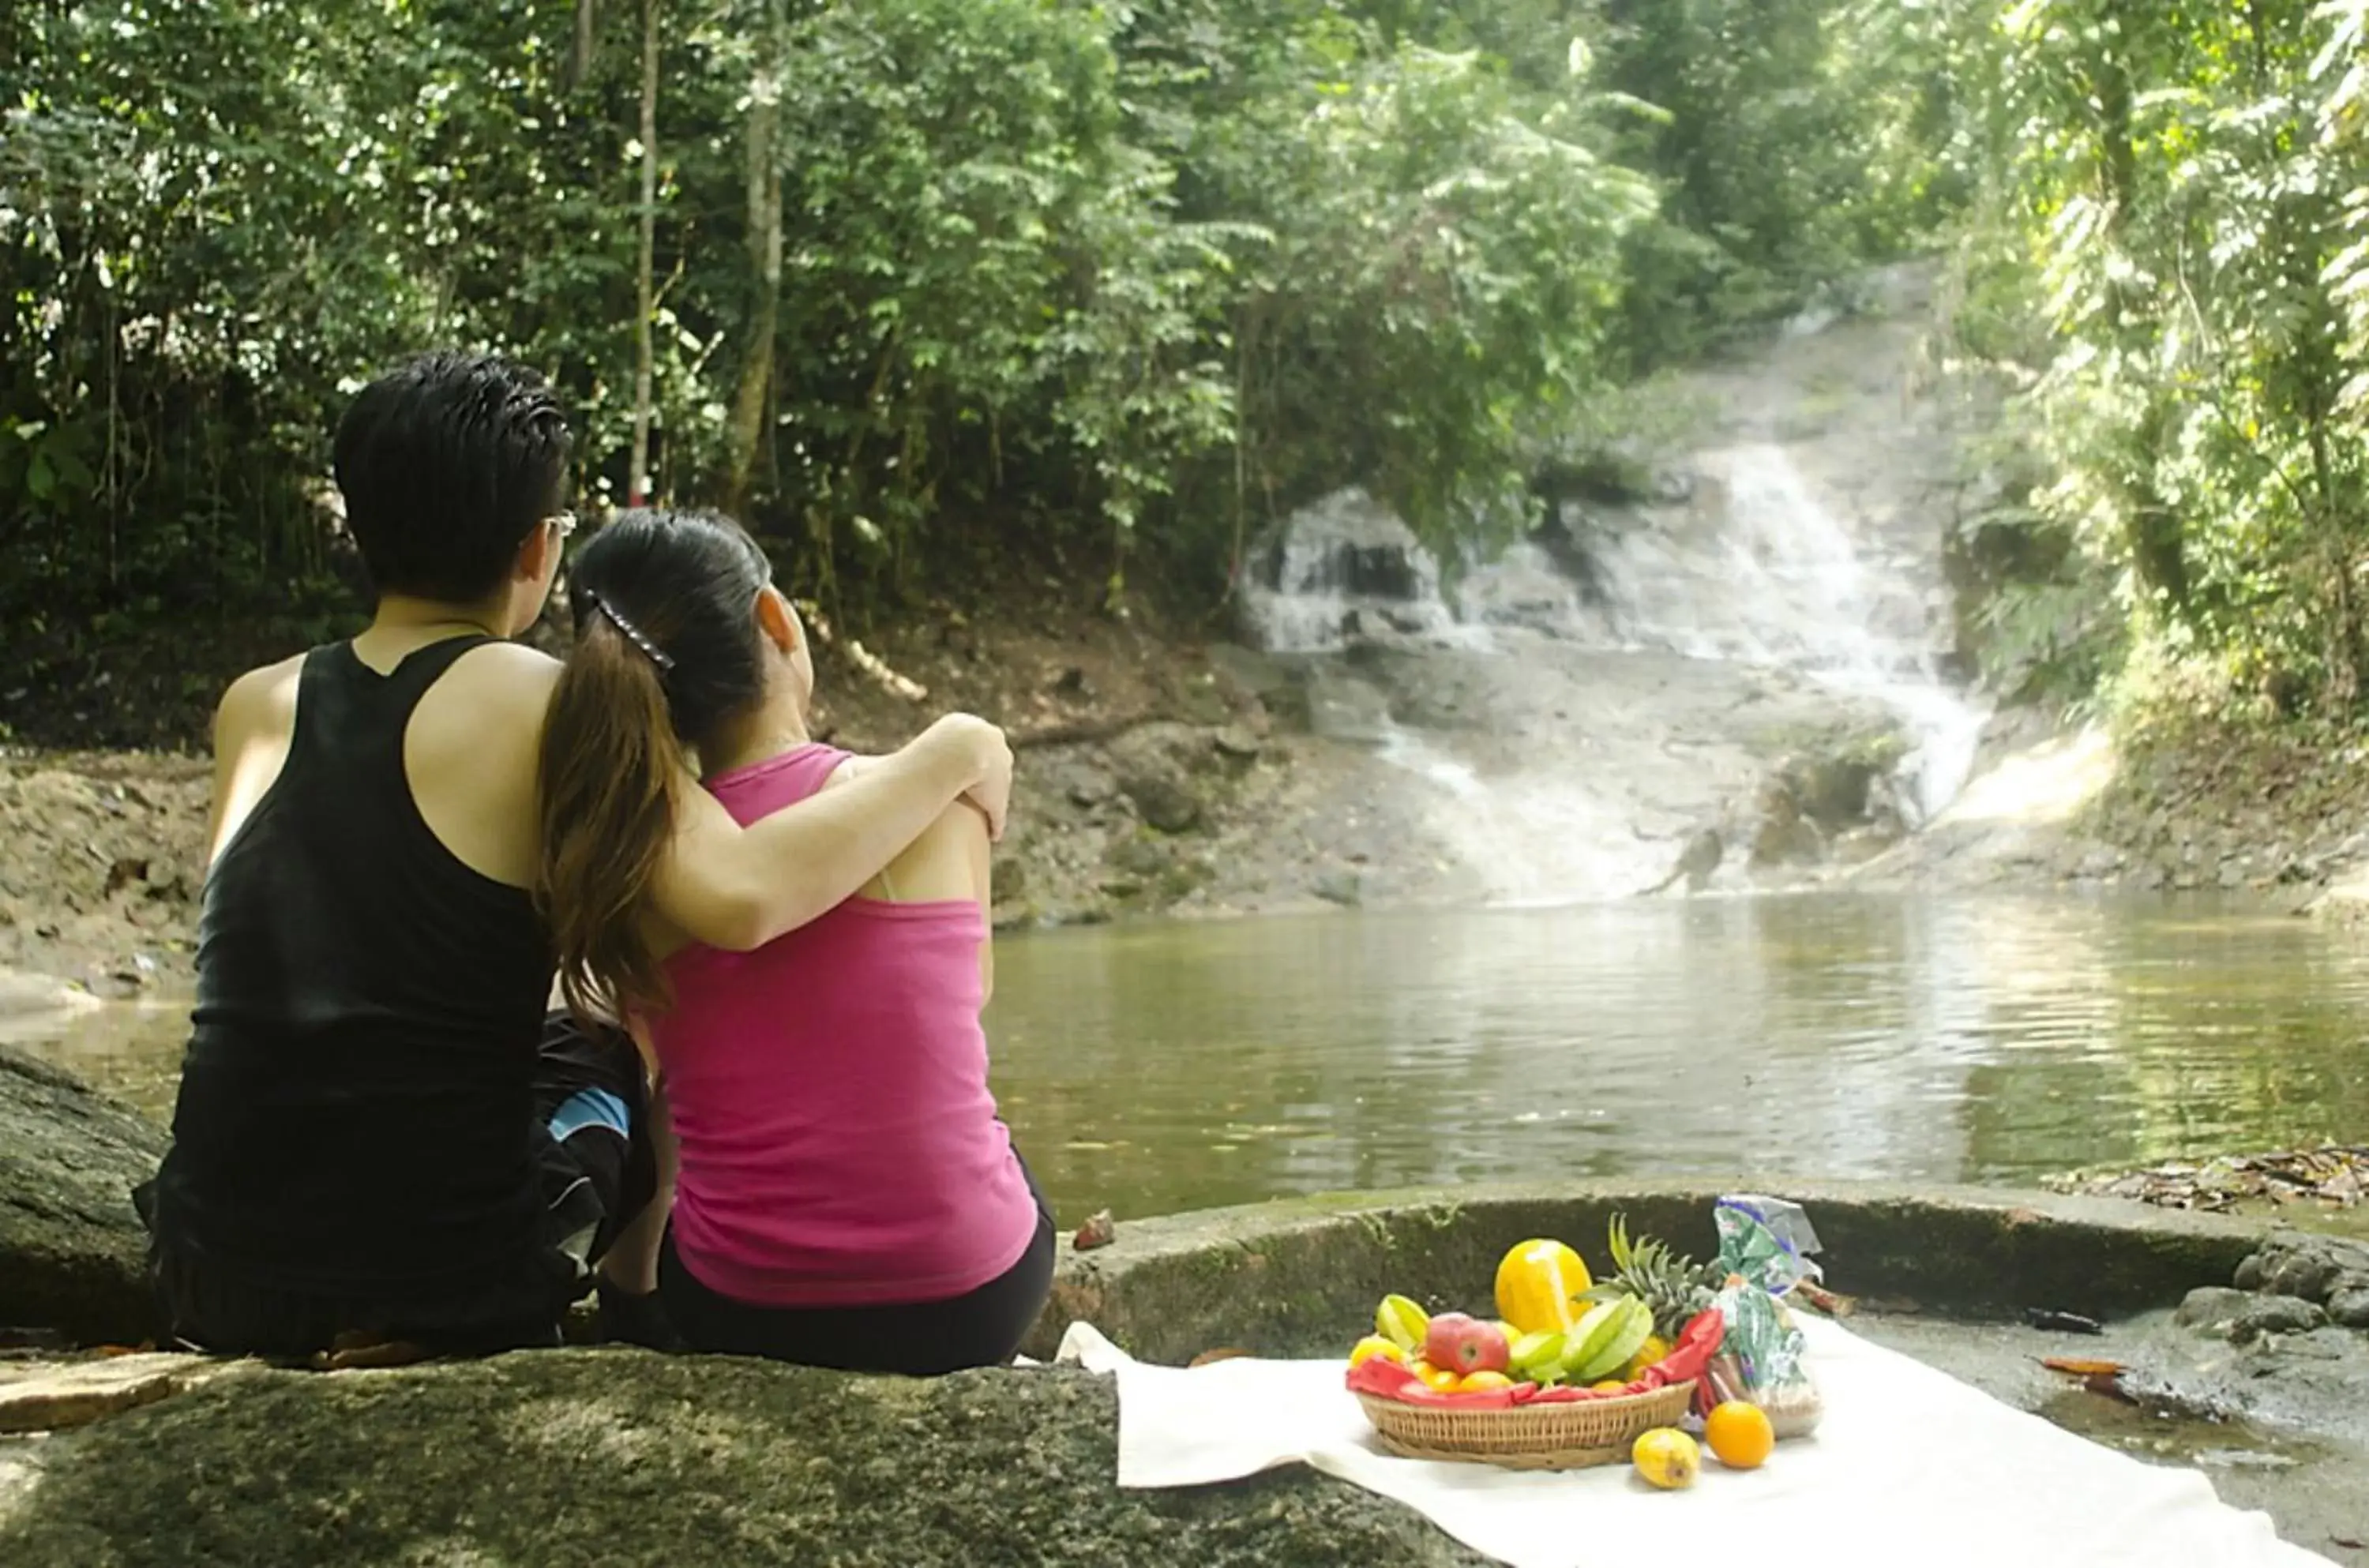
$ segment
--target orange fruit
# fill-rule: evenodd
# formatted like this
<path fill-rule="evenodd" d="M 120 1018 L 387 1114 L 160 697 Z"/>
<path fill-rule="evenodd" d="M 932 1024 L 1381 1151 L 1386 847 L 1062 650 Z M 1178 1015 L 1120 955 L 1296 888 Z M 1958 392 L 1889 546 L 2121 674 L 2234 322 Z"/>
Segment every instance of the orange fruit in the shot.
<path fill-rule="evenodd" d="M 1687 1489 L 1693 1484 L 1700 1467 L 1700 1450 L 1692 1438 L 1674 1428 L 1659 1428 L 1642 1435 L 1632 1447 L 1632 1462 L 1640 1477 L 1657 1489 L 1675 1491 Z"/>
<path fill-rule="evenodd" d="M 1649 1335 L 1636 1356 L 1629 1362 L 1621 1374 L 1624 1379 L 1633 1381 L 1646 1370 L 1658 1364 L 1670 1354 L 1671 1346 L 1668 1342 L 1657 1335 Z"/>
<path fill-rule="evenodd" d="M 1406 1353 L 1395 1343 L 1379 1335 L 1369 1335 L 1358 1342 L 1350 1353 L 1349 1365 L 1354 1368 L 1368 1360 L 1378 1357 L 1402 1365 L 1407 1361 Z"/>
<path fill-rule="evenodd" d="M 1460 1376 L 1452 1369 L 1436 1368 L 1425 1360 L 1418 1358 L 1409 1364 L 1410 1368 L 1421 1381 L 1433 1390 L 1443 1392 L 1456 1391 Z"/>
<path fill-rule="evenodd" d="M 1482 1370 L 1465 1375 L 1456 1385 L 1453 1391 L 1466 1393 L 1511 1389 L 1515 1381 L 1504 1372 Z"/>
<path fill-rule="evenodd" d="M 1714 1408 L 1705 1421 L 1705 1443 L 1724 1467 L 1739 1470 L 1753 1470 L 1763 1464 L 1772 1453 L 1776 1440 L 1769 1418 L 1760 1408 L 1745 1401 L 1728 1401 Z"/>

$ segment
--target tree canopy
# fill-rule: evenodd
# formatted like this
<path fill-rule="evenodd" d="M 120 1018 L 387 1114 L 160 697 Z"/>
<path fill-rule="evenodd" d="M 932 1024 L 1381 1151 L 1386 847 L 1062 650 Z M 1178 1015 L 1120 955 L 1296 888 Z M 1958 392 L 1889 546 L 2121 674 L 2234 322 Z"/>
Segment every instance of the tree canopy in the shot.
<path fill-rule="evenodd" d="M 795 581 L 859 616 L 1014 537 L 1063 542 L 1107 597 L 1136 573 L 1214 601 L 1269 519 L 1337 484 L 1366 483 L 1452 557 L 1527 526 L 1541 460 L 1618 427 L 1621 391 L 1643 373 L 1725 348 L 1868 262 L 1926 250 L 1948 258 L 1953 351 L 2021 387 L 2011 494 L 1965 527 L 2023 538 L 2028 569 L 1983 610 L 1997 670 L 2021 686 L 2172 661 L 2286 707 L 2358 708 L 2369 666 L 2362 624 L 2363 349 L 2369 349 L 2368 0 L 538 0 L 498 7 L 440 0 L 24 0 L 0 13 L 0 645 L 86 647 L 160 617 L 250 615 L 326 601 L 341 558 L 324 453 L 338 411 L 362 377 L 419 347 L 453 342 L 509 351 L 555 380 L 585 430 L 578 484 L 589 507 L 624 501 L 644 466 L 658 497 L 728 505 L 777 544 Z"/>

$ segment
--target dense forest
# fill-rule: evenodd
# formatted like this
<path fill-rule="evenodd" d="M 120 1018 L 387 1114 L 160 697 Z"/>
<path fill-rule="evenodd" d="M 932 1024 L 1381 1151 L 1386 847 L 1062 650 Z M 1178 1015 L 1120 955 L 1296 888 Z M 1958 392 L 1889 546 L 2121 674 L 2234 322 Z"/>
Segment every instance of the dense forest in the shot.
<path fill-rule="evenodd" d="M 1059 554 L 1090 614 L 1143 586 L 1214 606 L 1269 519 L 1334 485 L 1364 482 L 1453 557 L 1535 523 L 1544 475 L 1595 464 L 1634 431 L 1644 378 L 1738 345 L 1881 260 L 1928 255 L 1944 272 L 1934 364 L 2010 390 L 1983 504 L 1951 521 L 1986 586 L 1978 612 L 1994 675 L 2029 696 L 2170 690 L 2293 714 L 2352 715 L 2369 696 L 2363 434 L 2369 431 L 2369 0 L 534 0 L 498 6 L 443 0 L 18 0 L 0 15 L 0 649 L 12 684 L 88 674 L 115 642 L 204 623 L 301 631 L 349 602 L 323 455 L 340 403 L 371 371 L 429 343 L 498 347 L 544 369 L 579 413 L 587 509 L 641 495 L 726 504 L 761 527 L 804 587 L 859 620 L 1028 546 Z"/>

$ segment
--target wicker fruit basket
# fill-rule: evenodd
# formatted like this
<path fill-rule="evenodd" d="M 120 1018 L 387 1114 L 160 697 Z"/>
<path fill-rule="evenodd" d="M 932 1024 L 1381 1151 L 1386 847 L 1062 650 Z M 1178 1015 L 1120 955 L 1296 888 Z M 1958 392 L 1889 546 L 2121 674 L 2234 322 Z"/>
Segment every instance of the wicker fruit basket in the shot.
<path fill-rule="evenodd" d="M 1636 1438 L 1648 1431 L 1678 1424 L 1692 1402 L 1695 1386 L 1690 1380 L 1644 1393 L 1571 1402 L 1519 1405 L 1509 1409 L 1465 1409 L 1405 1402 L 1361 1392 L 1357 1397 L 1385 1448 L 1403 1458 L 1483 1463 L 1512 1470 L 1573 1470 L 1628 1461 Z"/>

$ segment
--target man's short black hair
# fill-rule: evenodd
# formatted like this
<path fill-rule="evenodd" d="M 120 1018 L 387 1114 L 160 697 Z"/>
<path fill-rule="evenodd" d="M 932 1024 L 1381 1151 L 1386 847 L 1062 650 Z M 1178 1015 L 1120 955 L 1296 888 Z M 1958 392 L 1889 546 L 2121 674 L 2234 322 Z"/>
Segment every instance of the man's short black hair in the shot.
<path fill-rule="evenodd" d="M 498 357 L 449 351 L 424 354 L 373 382 L 359 395 L 340 423 L 335 445 L 335 468 L 349 526 L 378 594 L 403 593 L 444 603 L 474 604 L 498 591 L 527 534 L 563 505 L 573 440 L 564 414 L 541 375 Z"/>

